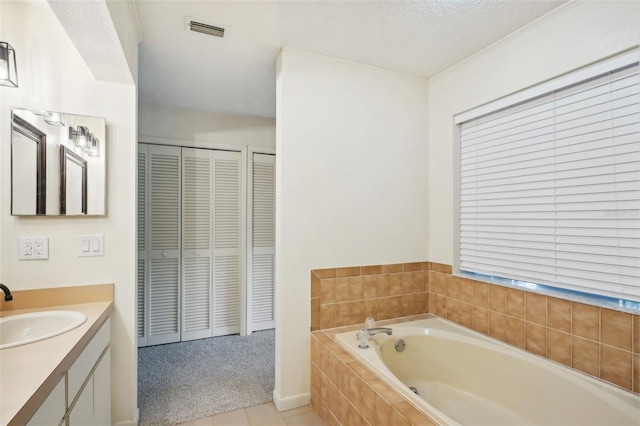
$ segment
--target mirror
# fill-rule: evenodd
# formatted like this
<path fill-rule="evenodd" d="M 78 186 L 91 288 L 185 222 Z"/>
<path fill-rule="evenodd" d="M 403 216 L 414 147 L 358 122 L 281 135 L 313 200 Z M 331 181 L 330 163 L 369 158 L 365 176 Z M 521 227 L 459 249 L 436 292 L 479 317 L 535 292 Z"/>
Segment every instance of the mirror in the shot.
<path fill-rule="evenodd" d="M 102 118 L 42 111 L 33 111 L 22 109 L 13 109 L 12 114 L 11 165 L 12 215 L 53 215 L 76 216 L 106 215 L 106 120 Z"/>

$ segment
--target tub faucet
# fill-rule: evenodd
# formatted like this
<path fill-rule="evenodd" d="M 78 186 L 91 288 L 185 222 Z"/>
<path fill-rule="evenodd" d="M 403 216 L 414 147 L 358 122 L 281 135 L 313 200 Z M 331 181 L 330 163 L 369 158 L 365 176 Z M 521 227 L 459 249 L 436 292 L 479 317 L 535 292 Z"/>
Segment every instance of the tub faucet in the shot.
<path fill-rule="evenodd" d="M 4 284 L 0 283 L 0 288 L 5 294 L 5 301 L 12 301 L 13 299 L 13 295 L 12 297 L 10 289 L 6 286 Z"/>
<path fill-rule="evenodd" d="M 379 333 L 385 333 L 389 335 L 392 335 L 392 329 L 390 328 L 379 327 L 375 328 L 368 328 L 367 330 L 369 334 L 369 336 L 373 336 Z"/>

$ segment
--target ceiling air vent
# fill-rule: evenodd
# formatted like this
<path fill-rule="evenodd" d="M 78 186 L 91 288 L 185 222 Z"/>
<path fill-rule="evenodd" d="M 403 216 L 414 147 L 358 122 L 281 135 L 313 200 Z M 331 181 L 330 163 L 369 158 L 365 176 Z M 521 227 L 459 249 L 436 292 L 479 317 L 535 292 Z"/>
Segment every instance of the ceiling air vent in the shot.
<path fill-rule="evenodd" d="M 217 37 L 223 38 L 225 34 L 225 28 L 220 27 L 206 24 L 194 21 L 187 18 L 187 26 L 188 30 Z"/>

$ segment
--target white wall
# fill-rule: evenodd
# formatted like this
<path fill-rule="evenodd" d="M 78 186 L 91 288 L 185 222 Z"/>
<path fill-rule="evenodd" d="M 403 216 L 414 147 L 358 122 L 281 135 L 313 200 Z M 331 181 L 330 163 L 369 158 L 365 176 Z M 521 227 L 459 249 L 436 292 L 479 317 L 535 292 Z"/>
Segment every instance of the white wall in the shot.
<path fill-rule="evenodd" d="M 176 108 L 150 103 L 139 103 L 139 129 L 140 141 L 153 142 L 155 138 L 213 143 L 275 148 L 276 144 L 275 131 L 275 120 L 271 118 L 255 117 Z"/>
<path fill-rule="evenodd" d="M 458 113 L 599 60 L 640 43 L 640 2 L 604 2 L 585 1 L 568 5 L 554 12 L 430 80 L 429 91 L 429 245 L 430 261 L 452 264 L 454 260 L 454 218 L 457 213 L 454 209 L 454 148 L 457 142 L 454 136 L 453 116 Z"/>
<path fill-rule="evenodd" d="M 136 89 L 134 85 L 109 83 L 95 80 L 46 2 L 4 2 L 0 3 L 1 28 L 0 39 L 10 43 L 16 48 L 20 88 L 0 88 L 0 230 L 0 280 L 14 290 L 102 283 L 115 283 L 115 309 L 112 319 L 112 397 L 114 422 L 133 421 L 136 412 L 135 305 L 135 212 Z M 10 117 L 12 108 L 42 109 L 102 117 L 107 119 L 107 200 L 108 216 L 94 218 L 35 218 L 13 217 L 10 213 Z M 49 259 L 40 261 L 18 261 L 17 236 L 34 236 L 45 235 L 49 237 Z M 105 234 L 105 257 L 77 258 L 77 233 Z"/>
<path fill-rule="evenodd" d="M 277 111 L 276 288 L 276 388 L 274 394 L 280 409 L 299 404 L 309 395 L 310 269 L 317 268 L 421 261 L 427 258 L 427 81 L 350 63 L 284 49 L 278 59 L 277 88 Z"/>

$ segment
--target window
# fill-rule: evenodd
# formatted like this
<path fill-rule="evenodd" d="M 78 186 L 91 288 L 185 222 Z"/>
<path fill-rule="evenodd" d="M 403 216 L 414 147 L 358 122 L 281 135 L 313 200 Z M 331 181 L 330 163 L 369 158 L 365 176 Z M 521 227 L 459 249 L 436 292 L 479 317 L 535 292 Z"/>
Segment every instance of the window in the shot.
<path fill-rule="evenodd" d="M 640 301 L 640 103 L 638 62 L 640 55 L 634 50 L 525 90 L 456 116 L 456 123 L 460 125 L 460 271 L 518 283 L 540 284 L 557 288 L 636 302 Z"/>

